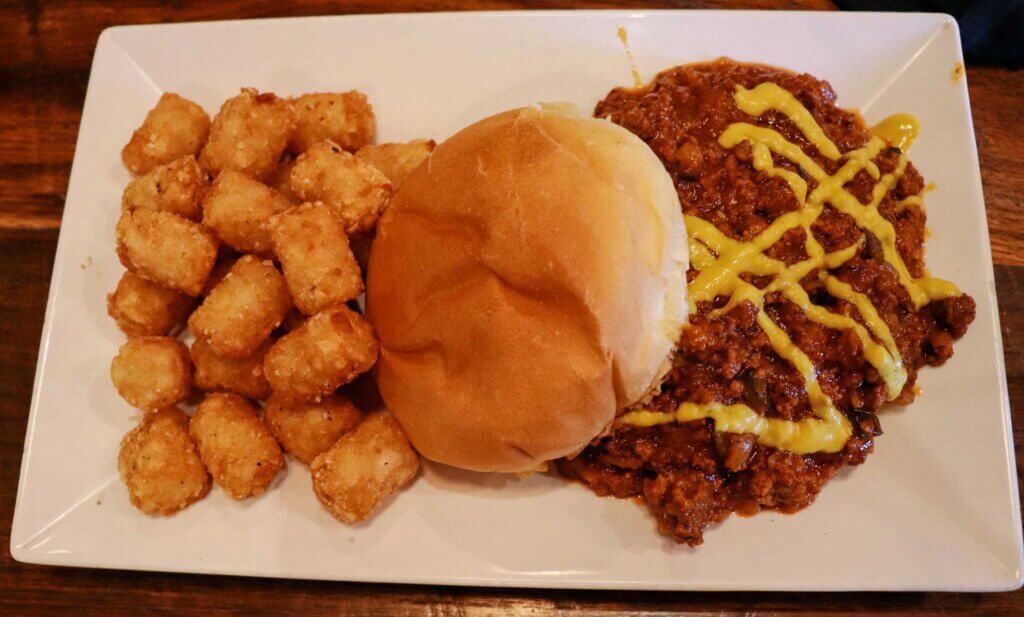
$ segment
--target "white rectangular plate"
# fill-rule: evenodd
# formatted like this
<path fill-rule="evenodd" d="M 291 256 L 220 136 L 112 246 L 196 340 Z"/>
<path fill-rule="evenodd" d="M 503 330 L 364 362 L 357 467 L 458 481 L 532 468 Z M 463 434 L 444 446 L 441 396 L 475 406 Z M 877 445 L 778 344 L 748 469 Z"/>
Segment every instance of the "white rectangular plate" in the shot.
<path fill-rule="evenodd" d="M 554 12 L 368 16 L 122 27 L 105 31 L 96 51 L 63 220 L 42 340 L 11 541 L 12 556 L 21 561 L 60 565 L 344 580 L 511 586 L 656 589 L 892 590 L 999 590 L 1021 585 L 1021 531 L 1001 341 L 984 207 L 965 81 L 950 78 L 961 57 L 956 24 L 940 15 L 674 12 Z M 830 482 L 814 505 L 800 514 L 734 517 L 706 534 L 706 544 L 693 551 L 662 538 L 642 508 L 629 501 L 602 498 L 553 477 L 481 478 L 428 466 L 424 476 L 367 524 L 346 527 L 332 519 L 315 501 L 306 469 L 293 461 L 279 485 L 261 498 L 234 503 L 216 488 L 208 498 L 172 518 L 149 518 L 132 509 L 115 470 L 119 440 L 138 418 L 109 385 L 108 366 L 123 338 L 105 312 L 105 298 L 122 272 L 113 251 L 120 192 L 129 179 L 118 152 L 162 91 L 176 91 L 213 111 L 243 85 L 284 95 L 357 88 L 368 94 L 377 111 L 380 141 L 443 137 L 490 113 L 540 101 L 571 101 L 587 111 L 614 86 L 632 83 L 629 67 L 615 28 L 624 25 L 643 78 L 674 65 L 726 56 L 808 72 L 833 83 L 843 106 L 860 108 L 870 123 L 898 110 L 917 114 L 924 128 L 910 158 L 939 188 L 928 195 L 930 270 L 959 283 L 978 303 L 977 319 L 945 368 L 922 372 L 923 394 L 912 407 L 883 415 L 884 434 L 867 464 Z"/>

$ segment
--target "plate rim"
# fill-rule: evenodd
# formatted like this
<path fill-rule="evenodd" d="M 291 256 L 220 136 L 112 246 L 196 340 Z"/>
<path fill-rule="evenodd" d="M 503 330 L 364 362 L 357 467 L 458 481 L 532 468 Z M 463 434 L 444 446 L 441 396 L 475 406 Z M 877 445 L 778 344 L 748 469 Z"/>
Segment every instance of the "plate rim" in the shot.
<path fill-rule="evenodd" d="M 987 585 L 952 588 L 948 585 L 906 587 L 900 585 L 869 587 L 862 585 L 817 585 L 812 588 L 795 583 L 791 585 L 709 584 L 693 581 L 680 585 L 627 581 L 608 577 L 591 580 L 564 580 L 556 576 L 524 580 L 520 572 L 506 578 L 482 576 L 465 577 L 391 576 L 332 577 L 326 571 L 324 577 L 272 574 L 274 578 L 385 583 L 520 588 L 687 590 L 826 591 L 877 590 L 972 591 L 1007 591 L 1019 588 L 1024 584 L 1024 544 L 1020 527 L 1020 498 L 1016 470 L 1008 383 L 989 230 L 987 223 L 981 226 L 985 262 L 992 301 L 990 314 L 985 316 L 994 326 L 994 350 L 999 379 L 1005 461 L 1010 472 L 1010 491 L 1017 517 L 1016 543 L 1018 551 L 1016 576 Z M 70 188 L 81 171 L 79 157 L 83 136 L 84 111 L 96 94 L 94 77 L 103 47 L 122 44 L 117 38 L 118 33 L 171 29 L 212 28 L 241 25 L 336 21 L 391 21 L 449 19 L 456 16 L 491 19 L 573 17 L 585 20 L 594 16 L 646 17 L 664 15 L 723 15 L 725 10 L 651 9 L 513 10 L 380 13 L 199 21 L 111 26 L 101 32 L 94 50 L 68 182 Z M 58 237 L 40 338 L 13 514 L 9 547 L 12 558 L 17 562 L 58 566 L 137 571 L 144 568 L 120 566 L 60 555 L 63 559 L 25 548 L 18 533 L 25 524 L 21 515 L 29 460 L 35 443 L 36 419 L 54 324 L 55 299 L 60 295 L 69 240 L 66 230 L 62 224 Z M 896 21 L 926 20 L 937 25 L 950 24 L 960 42 L 959 28 L 954 18 L 946 13 L 922 13 L 779 11 L 740 10 L 727 12 L 732 15 L 814 15 L 815 19 L 846 21 L 879 17 Z M 969 150 L 973 165 L 971 182 L 976 183 L 980 199 L 979 215 L 984 222 L 986 212 L 976 135 L 966 75 L 959 86 L 967 116 L 967 129 L 973 145 Z M 197 568 L 145 567 L 144 571 L 246 576 L 261 576 L 257 573 L 229 572 L 196 564 Z M 962 45 L 956 45 L 957 59 L 962 62 Z"/>

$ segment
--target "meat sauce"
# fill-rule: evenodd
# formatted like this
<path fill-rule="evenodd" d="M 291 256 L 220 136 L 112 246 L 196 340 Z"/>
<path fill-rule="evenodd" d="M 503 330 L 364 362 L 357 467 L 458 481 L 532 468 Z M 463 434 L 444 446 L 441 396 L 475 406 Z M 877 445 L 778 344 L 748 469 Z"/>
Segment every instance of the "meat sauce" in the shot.
<path fill-rule="evenodd" d="M 697 304 L 684 331 L 665 383 L 643 409 L 671 413 L 687 403 L 741 405 L 763 417 L 799 421 L 816 418 L 805 375 L 779 354 L 758 318 L 762 311 L 814 365 L 817 386 L 849 422 L 849 437 L 837 451 L 800 454 L 764 444 L 751 433 L 717 431 L 714 418 L 639 426 L 620 422 L 611 435 L 597 441 L 574 458 L 557 462 L 560 473 L 583 482 L 599 495 L 641 499 L 652 511 L 663 533 L 692 546 L 702 543 L 704 529 L 736 512 L 751 514 L 766 508 L 792 513 L 811 504 L 823 485 L 843 467 L 864 463 L 881 431 L 877 413 L 884 403 L 908 404 L 914 399 L 917 370 L 924 365 L 941 365 L 953 354 L 953 341 L 963 335 L 976 314 L 973 298 L 957 292 L 916 304 L 886 254 L 884 244 L 853 217 L 826 202 L 808 229 L 827 254 L 848 249 L 850 255 L 824 277 L 810 273 L 797 282 L 814 305 L 869 326 L 854 305 L 830 292 L 825 280 L 832 277 L 868 299 L 896 345 L 906 379 L 898 393 L 887 389 L 886 379 L 865 356 L 865 341 L 851 328 L 828 327 L 809 317 L 807 312 L 779 291 L 762 292 L 762 306 L 721 296 Z M 735 98 L 738 85 L 749 90 L 770 81 L 794 96 L 843 155 L 865 147 L 873 137 L 858 114 L 836 107 L 836 96 L 828 82 L 766 66 L 722 60 L 663 71 L 646 89 L 614 89 L 594 111 L 636 134 L 660 157 L 675 182 L 684 214 L 710 223 L 729 239 L 750 242 L 785 214 L 807 207 L 785 178 L 755 168 L 755 151 L 749 140 L 726 149 L 719 139 L 733 123 L 748 123 L 772 129 L 798 147 L 830 176 L 840 170 L 845 159 L 824 155 L 792 117 L 771 108 L 755 117 L 739 109 Z M 877 174 L 862 169 L 841 187 L 863 205 L 871 204 L 879 175 L 901 172 L 876 209 L 895 231 L 894 247 L 911 278 L 924 277 L 925 214 L 919 202 L 925 182 L 900 149 L 889 143 L 872 158 Z M 804 227 L 786 230 L 763 254 L 789 266 L 808 259 L 808 238 Z M 804 169 L 784 157 L 774 156 L 774 167 L 806 182 L 808 194 L 819 185 Z M 743 282 L 765 291 L 774 277 L 742 273 Z M 700 272 L 692 266 L 687 278 L 693 284 Z"/>

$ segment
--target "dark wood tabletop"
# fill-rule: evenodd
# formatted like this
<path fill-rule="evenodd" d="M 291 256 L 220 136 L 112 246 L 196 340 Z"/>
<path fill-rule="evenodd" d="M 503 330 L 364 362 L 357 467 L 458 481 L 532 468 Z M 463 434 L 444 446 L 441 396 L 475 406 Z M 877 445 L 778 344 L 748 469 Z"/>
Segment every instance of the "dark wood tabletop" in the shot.
<path fill-rule="evenodd" d="M 40 335 L 58 233 L 91 60 L 99 32 L 111 25 L 255 17 L 433 10 L 644 7 L 653 8 L 775 8 L 834 9 L 827 0 L 672 1 L 446 0 L 371 0 L 282 2 L 278 0 L 191 1 L 187 0 L 87 1 L 0 0 L 0 485 L 0 613 L 16 615 L 213 614 L 222 615 L 331 613 L 429 615 L 569 613 L 579 611 L 613 615 L 687 612 L 704 615 L 762 615 L 803 612 L 848 615 L 868 612 L 917 614 L 1010 615 L 1024 613 L 1024 592 L 993 594 L 912 593 L 908 594 L 659 593 L 516 590 L 352 584 L 54 568 L 19 564 L 9 554 L 10 531 Z M 1024 460 L 1024 210 L 1024 142 L 1017 135 L 1024 125 L 1024 72 L 969 65 L 967 72 L 991 235 L 1011 401 L 1019 478 Z"/>

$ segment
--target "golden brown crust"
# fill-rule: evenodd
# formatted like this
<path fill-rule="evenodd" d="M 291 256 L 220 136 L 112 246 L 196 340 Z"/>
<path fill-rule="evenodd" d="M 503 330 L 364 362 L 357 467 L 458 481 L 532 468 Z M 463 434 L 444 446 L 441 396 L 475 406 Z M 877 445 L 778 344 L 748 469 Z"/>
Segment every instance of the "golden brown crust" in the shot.
<path fill-rule="evenodd" d="M 204 338 L 209 344 L 214 353 L 228 358 L 241 359 L 251 356 L 281 323 L 284 317 L 293 306 L 283 277 L 270 260 L 264 260 L 252 255 L 245 255 L 236 261 L 222 281 L 215 287 L 188 320 L 189 328 L 195 336 Z"/>
<path fill-rule="evenodd" d="M 314 314 L 332 305 L 341 304 L 357 297 L 363 290 L 363 282 L 359 266 L 350 248 L 343 224 L 326 204 L 315 202 L 298 206 L 274 217 L 267 223 L 271 230 L 271 243 L 275 254 L 280 261 L 285 279 L 297 308 L 307 315 Z"/>
<path fill-rule="evenodd" d="M 317 401 L 371 368 L 378 357 L 378 344 L 372 327 L 362 316 L 342 304 L 324 310 L 304 321 L 299 327 L 285 335 L 272 346 L 264 360 L 265 373 L 275 395 L 290 401 Z"/>
<path fill-rule="evenodd" d="M 356 157 L 369 163 L 380 170 L 390 181 L 393 187 L 397 191 L 406 178 L 421 164 L 425 161 L 436 146 L 435 140 L 419 139 L 404 143 L 389 143 L 363 146 L 355 153 Z"/>
<path fill-rule="evenodd" d="M 185 400 L 191 392 L 192 380 L 192 367 L 187 348 L 175 338 L 164 336 L 141 336 L 131 338 L 123 344 L 111 364 L 110 372 L 112 383 L 120 395 L 134 407 L 147 410 L 155 410 L 175 405 Z"/>
<path fill-rule="evenodd" d="M 189 434 L 198 446 L 199 455 L 217 484 L 232 498 L 238 500 L 262 494 L 285 464 L 279 445 L 268 428 L 257 414 L 255 407 L 240 395 L 229 393 L 215 393 L 208 395 L 198 407 L 189 424 Z"/>
<path fill-rule="evenodd" d="M 392 185 L 386 176 L 374 166 L 347 152 L 340 145 L 328 140 L 314 145 L 297 158 L 290 175 L 290 186 L 294 194 L 306 201 L 321 201 L 328 205 L 342 222 L 348 235 L 354 237 L 364 235 L 373 228 L 393 193 Z"/>
<path fill-rule="evenodd" d="M 676 193 L 661 163 L 640 140 L 613 124 L 555 110 L 530 108 L 502 113 L 469 127 L 435 149 L 430 158 L 407 179 L 380 222 L 368 270 L 367 315 L 377 328 L 382 350 L 377 372 L 382 398 L 426 458 L 480 471 L 523 471 L 582 448 L 611 422 L 618 410 L 644 396 L 659 379 L 685 319 L 686 240 Z"/>
<path fill-rule="evenodd" d="M 274 170 L 295 128 L 295 118 L 288 104 L 271 93 L 260 93 L 252 88 L 243 88 L 239 95 L 226 101 L 214 119 L 209 131 L 209 138 L 199 156 L 199 164 L 215 174 L 224 170 L 235 170 L 261 180 Z"/>
<path fill-rule="evenodd" d="M 293 404 L 278 396 L 272 396 L 267 404 L 265 412 L 265 421 L 284 449 L 304 463 L 309 464 L 320 454 L 330 449 L 341 436 L 355 427 L 362 418 L 362 412 L 351 403 L 344 395 L 334 394 L 323 398 L 320 402 Z"/>
<path fill-rule="evenodd" d="M 202 206 L 202 222 L 217 235 L 223 243 L 241 252 L 269 254 L 271 250 L 270 233 L 267 222 L 270 217 L 286 210 L 293 205 L 288 199 L 271 188 L 239 172 L 226 170 L 218 175 L 205 197 Z"/>
<path fill-rule="evenodd" d="M 154 168 L 145 174 L 138 177 L 128 184 L 122 196 L 122 208 L 131 210 L 139 208 L 166 211 L 187 219 L 197 221 L 200 217 L 200 203 L 210 183 L 205 171 L 200 168 L 193 155 L 189 155 Z"/>
<path fill-rule="evenodd" d="M 187 318 L 194 302 L 193 298 L 179 292 L 149 281 L 127 270 L 123 275 L 114 291 L 108 295 L 108 313 L 115 321 L 121 330 L 129 336 L 158 336 L 170 334 L 180 328 Z"/>
<path fill-rule="evenodd" d="M 314 145 L 326 139 L 330 139 L 349 151 L 353 151 L 373 141 L 375 133 L 375 116 L 371 105 L 364 94 L 355 90 L 342 93 L 310 93 L 288 100 L 288 104 L 297 120 L 296 128 L 289 142 L 289 147 L 293 153 L 301 154 Z"/>
<path fill-rule="evenodd" d="M 218 243 L 215 237 L 201 225 L 168 212 L 142 209 L 123 211 L 115 229 L 118 257 L 125 267 L 146 279 L 195 297 L 200 293 L 217 257 Z"/>
<path fill-rule="evenodd" d="M 332 447 L 315 458 L 310 467 L 313 489 L 319 501 L 338 520 L 350 524 L 366 520 L 384 499 L 415 478 L 419 470 L 419 457 L 410 445 L 401 428 L 387 412 L 372 414 L 355 429 L 341 437 Z"/>
<path fill-rule="evenodd" d="M 210 118 L 200 106 L 174 93 L 164 93 L 156 105 L 147 115 L 143 123 L 133 134 L 129 142 L 122 150 L 122 159 L 127 169 L 136 175 L 144 174 L 160 165 L 171 162 L 183 156 L 198 154 L 207 138 L 211 124 Z"/>
<path fill-rule="evenodd" d="M 208 392 L 224 391 L 233 392 L 255 400 L 266 400 L 270 394 L 270 386 L 263 373 L 263 359 L 272 342 L 269 338 L 250 356 L 238 360 L 216 355 L 204 338 L 196 338 L 189 350 L 193 364 L 194 381 L 196 388 Z"/>
<path fill-rule="evenodd" d="M 169 407 L 145 415 L 137 426 L 123 437 L 118 457 L 119 476 L 127 487 L 131 503 L 146 514 L 169 515 L 204 497 L 210 489 L 210 477 L 198 454 L 197 449 L 188 432 L 189 418 L 179 408 Z"/>

